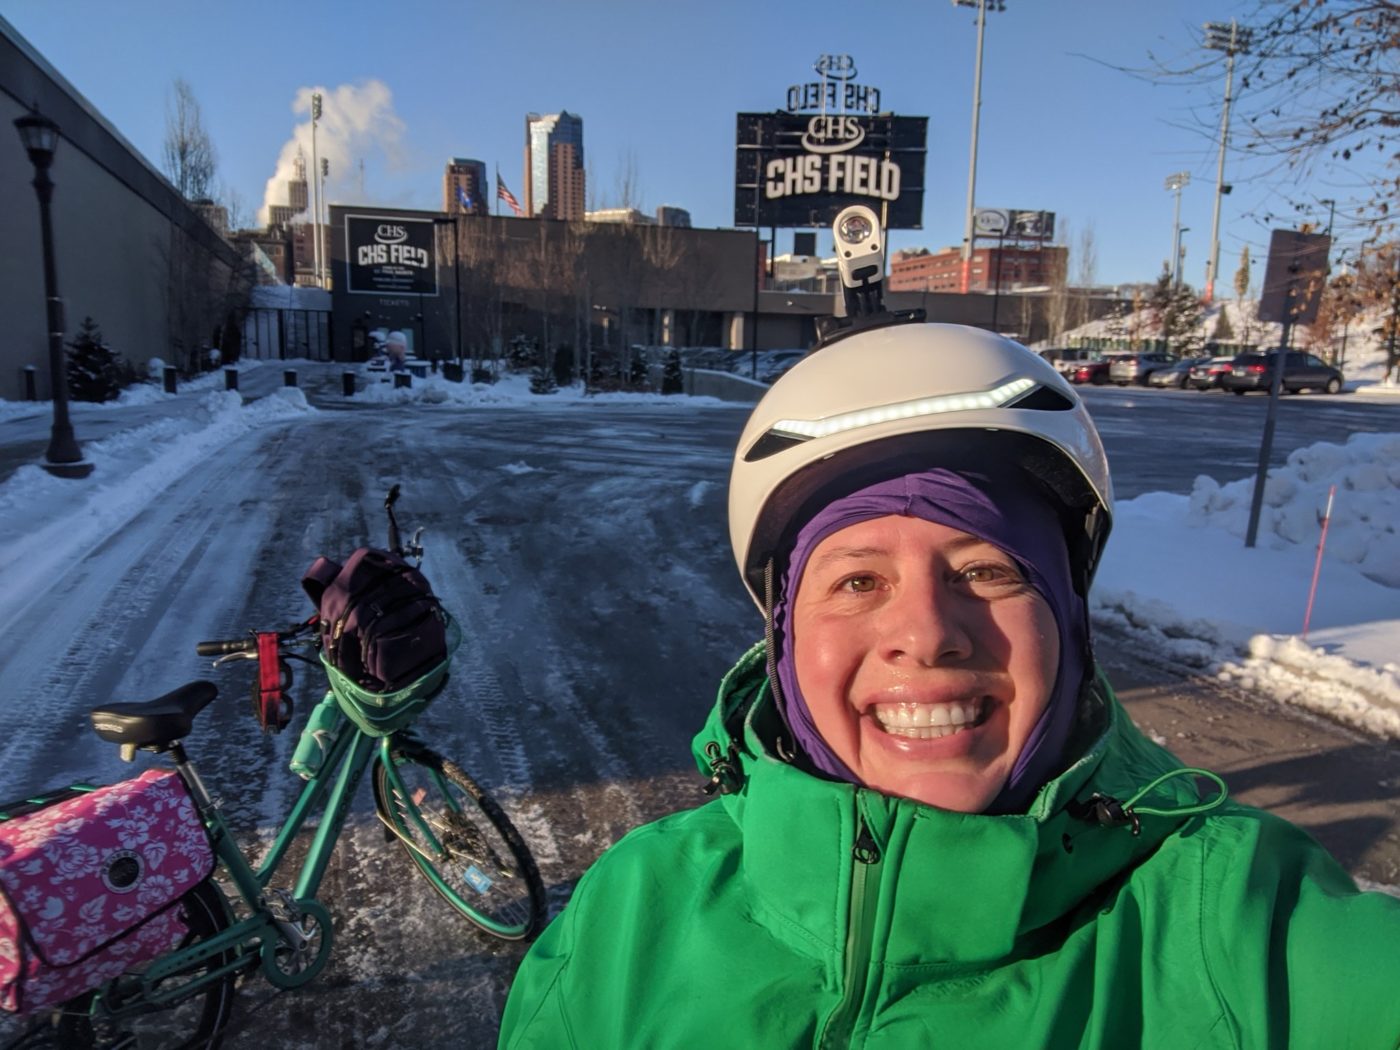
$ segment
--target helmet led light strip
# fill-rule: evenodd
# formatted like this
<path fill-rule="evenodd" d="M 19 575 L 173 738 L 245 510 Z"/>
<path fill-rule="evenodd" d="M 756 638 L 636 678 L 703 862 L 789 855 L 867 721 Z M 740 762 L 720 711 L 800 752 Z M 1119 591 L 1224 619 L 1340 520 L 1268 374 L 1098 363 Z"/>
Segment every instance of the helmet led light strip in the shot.
<path fill-rule="evenodd" d="M 769 432 L 799 438 L 818 438 L 895 420 L 936 415 L 962 411 L 993 409 L 1002 407 L 1025 394 L 1037 385 L 1034 380 L 1022 377 L 1003 384 L 991 390 L 951 394 L 897 403 L 845 413 L 815 420 L 778 420 Z"/>

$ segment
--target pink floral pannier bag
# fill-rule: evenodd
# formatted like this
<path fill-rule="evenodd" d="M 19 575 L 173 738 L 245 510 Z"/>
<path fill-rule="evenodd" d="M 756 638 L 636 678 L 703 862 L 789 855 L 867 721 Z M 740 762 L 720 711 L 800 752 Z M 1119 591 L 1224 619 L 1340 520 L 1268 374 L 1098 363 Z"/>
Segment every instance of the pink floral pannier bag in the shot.
<path fill-rule="evenodd" d="M 66 1001 L 175 946 L 187 931 L 178 899 L 212 872 L 215 859 L 194 803 L 177 772 L 151 769 L 138 777 L 100 788 L 0 824 L 0 1009 L 24 1014 Z"/>

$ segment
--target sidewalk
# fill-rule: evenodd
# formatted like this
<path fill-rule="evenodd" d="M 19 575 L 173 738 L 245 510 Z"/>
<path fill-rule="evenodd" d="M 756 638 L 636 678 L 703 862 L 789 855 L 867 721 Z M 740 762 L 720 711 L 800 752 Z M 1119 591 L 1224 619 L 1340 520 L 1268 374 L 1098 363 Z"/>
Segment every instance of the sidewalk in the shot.
<path fill-rule="evenodd" d="M 118 401 L 103 403 L 70 402 L 70 420 L 80 446 L 142 427 L 162 419 L 197 412 L 211 393 L 225 391 L 226 381 L 223 368 L 180 383 L 175 395 L 165 393 L 162 385 L 144 384 L 128 389 Z M 298 384 L 312 403 L 341 395 L 341 373 L 352 366 L 339 362 L 252 360 L 239 364 L 239 393 L 246 404 L 267 396 L 285 385 L 284 373 L 289 369 L 297 371 Z M 52 402 L 0 402 L 0 483 L 22 466 L 42 463 L 50 440 L 52 425 Z"/>

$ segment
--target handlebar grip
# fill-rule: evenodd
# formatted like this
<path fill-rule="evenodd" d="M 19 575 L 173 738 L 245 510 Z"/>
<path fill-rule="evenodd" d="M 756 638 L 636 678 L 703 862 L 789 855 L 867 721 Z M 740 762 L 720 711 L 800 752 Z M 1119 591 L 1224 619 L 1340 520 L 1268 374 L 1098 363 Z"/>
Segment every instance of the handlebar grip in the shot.
<path fill-rule="evenodd" d="M 203 641 L 196 644 L 196 653 L 201 656 L 215 656 L 257 650 L 257 641 L 253 638 L 219 641 Z"/>

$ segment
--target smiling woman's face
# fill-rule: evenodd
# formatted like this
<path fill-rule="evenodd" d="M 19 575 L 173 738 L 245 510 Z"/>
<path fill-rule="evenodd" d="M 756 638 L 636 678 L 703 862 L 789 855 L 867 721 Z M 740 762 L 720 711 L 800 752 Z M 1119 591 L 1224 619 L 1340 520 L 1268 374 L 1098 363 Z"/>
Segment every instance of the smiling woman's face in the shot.
<path fill-rule="evenodd" d="M 1060 657 L 1056 622 L 1048 604 L 1026 581 L 1014 560 L 994 545 L 952 528 L 912 517 L 886 516 L 851 525 L 825 538 L 811 553 L 795 597 L 792 622 L 793 656 L 798 682 L 816 727 L 832 750 L 864 784 L 879 791 L 959 812 L 981 812 L 997 797 L 1048 701 Z"/>

